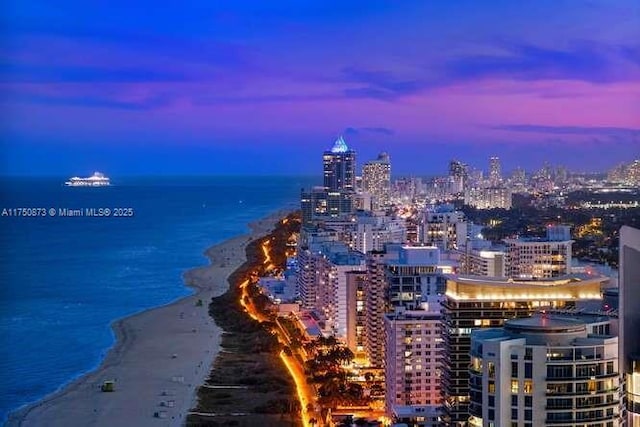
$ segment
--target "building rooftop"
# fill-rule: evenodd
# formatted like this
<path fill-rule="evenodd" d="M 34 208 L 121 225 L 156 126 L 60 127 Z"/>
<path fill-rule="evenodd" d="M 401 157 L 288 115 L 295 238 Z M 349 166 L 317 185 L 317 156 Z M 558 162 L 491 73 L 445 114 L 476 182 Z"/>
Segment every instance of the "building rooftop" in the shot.
<path fill-rule="evenodd" d="M 541 279 L 515 279 L 503 277 L 478 276 L 472 275 L 451 275 L 446 278 L 449 279 L 454 280 L 459 283 L 476 284 L 483 284 L 481 283 L 491 284 L 518 285 L 518 284 L 527 285 L 539 285 L 543 286 L 558 285 L 574 282 L 580 282 L 596 280 L 597 281 L 604 281 L 609 279 L 605 276 L 582 273 L 572 273 L 553 278 Z"/>
<path fill-rule="evenodd" d="M 552 300 L 598 300 L 602 299 L 601 291 L 602 285 L 608 281 L 608 277 L 588 275 L 572 274 L 551 279 L 533 280 L 518 280 L 480 276 L 465 276 L 447 275 L 446 296 L 458 300 L 486 300 L 498 302 L 502 301 L 533 300 L 547 301 Z"/>
<path fill-rule="evenodd" d="M 564 316 L 560 316 L 544 314 L 540 314 L 527 318 L 520 318 L 508 320 L 505 324 L 505 329 L 517 332 L 575 332 L 587 329 L 585 323 L 579 316 L 575 318 Z"/>
<path fill-rule="evenodd" d="M 349 149 L 343 137 L 341 136 L 335 141 L 334 145 L 331 150 L 332 153 L 345 153 L 350 150 Z"/>

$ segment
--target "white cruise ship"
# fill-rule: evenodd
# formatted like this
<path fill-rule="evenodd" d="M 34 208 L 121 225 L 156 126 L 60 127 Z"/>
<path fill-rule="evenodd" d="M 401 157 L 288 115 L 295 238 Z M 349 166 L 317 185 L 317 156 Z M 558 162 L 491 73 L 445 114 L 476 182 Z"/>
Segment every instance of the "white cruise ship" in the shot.
<path fill-rule="evenodd" d="M 89 187 L 93 187 L 110 186 L 110 179 L 103 174 L 99 172 L 95 172 L 91 177 L 83 178 L 77 177 L 73 177 L 64 183 L 66 186 Z"/>

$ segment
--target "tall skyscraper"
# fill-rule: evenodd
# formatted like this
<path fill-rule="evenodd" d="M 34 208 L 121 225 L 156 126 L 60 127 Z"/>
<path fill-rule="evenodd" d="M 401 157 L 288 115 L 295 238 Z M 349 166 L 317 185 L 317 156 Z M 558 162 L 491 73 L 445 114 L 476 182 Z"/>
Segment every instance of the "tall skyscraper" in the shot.
<path fill-rule="evenodd" d="M 468 180 L 468 166 L 460 161 L 455 160 L 451 160 L 449 166 L 449 175 L 451 182 L 451 193 L 463 193 L 466 188 Z"/>
<path fill-rule="evenodd" d="M 490 158 L 489 165 L 489 180 L 491 186 L 498 186 L 502 181 L 502 177 L 501 166 L 499 158 L 494 156 Z"/>
<path fill-rule="evenodd" d="M 628 416 L 628 427 L 640 427 L 640 309 L 640 250 L 640 230 L 632 227 L 623 226 L 620 231 L 619 258 L 619 317 L 620 321 L 619 344 L 619 350 L 622 369 L 626 384 L 626 405 Z"/>
<path fill-rule="evenodd" d="M 374 210 L 384 206 L 389 203 L 390 195 L 390 175 L 391 167 L 388 153 L 382 152 L 376 160 L 368 162 L 363 166 L 362 181 L 363 179 L 363 190 L 373 196 L 373 206 Z"/>
<path fill-rule="evenodd" d="M 367 254 L 366 308 L 366 326 L 365 331 L 366 335 L 365 346 L 366 354 L 372 367 L 384 367 L 384 352 L 385 346 L 384 337 L 382 333 L 384 329 L 384 315 L 388 310 L 388 305 L 386 297 L 388 286 L 385 275 L 387 258 L 392 256 L 384 251 L 372 251 Z"/>
<path fill-rule="evenodd" d="M 427 310 L 419 310 L 409 311 L 401 309 L 385 315 L 384 320 L 386 344 L 385 349 L 386 358 L 385 367 L 386 388 L 385 399 L 385 409 L 389 417 L 399 422 L 414 426 L 437 426 L 438 411 L 442 401 L 441 388 L 442 343 L 440 305 L 435 304 Z"/>
<path fill-rule="evenodd" d="M 335 142 L 331 150 L 325 151 L 323 155 L 324 177 L 324 188 L 328 191 L 355 191 L 355 170 L 356 158 L 355 151 L 349 149 L 344 139 L 341 135 Z"/>

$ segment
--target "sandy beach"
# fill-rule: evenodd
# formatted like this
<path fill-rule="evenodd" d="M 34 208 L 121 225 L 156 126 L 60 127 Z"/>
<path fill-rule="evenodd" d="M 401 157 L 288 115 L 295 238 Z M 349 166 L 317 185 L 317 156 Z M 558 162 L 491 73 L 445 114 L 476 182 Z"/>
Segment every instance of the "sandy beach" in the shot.
<path fill-rule="evenodd" d="M 96 370 L 84 375 L 57 392 L 10 415 L 7 426 L 178 426 L 182 425 L 189 410 L 195 407 L 196 391 L 209 375 L 211 365 L 219 350 L 221 329 L 217 327 L 208 313 L 208 305 L 212 297 L 222 294 L 229 287 L 228 276 L 246 260 L 245 247 L 248 242 L 269 232 L 277 221 L 288 212 L 279 211 L 249 225 L 252 232 L 227 240 L 205 251 L 211 265 L 191 269 L 184 274 L 185 283 L 194 289 L 195 293 L 165 306 L 156 308 L 116 321 L 112 326 L 117 339 L 102 363 Z M 115 392 L 102 392 L 99 387 L 105 382 L 113 380 Z"/>

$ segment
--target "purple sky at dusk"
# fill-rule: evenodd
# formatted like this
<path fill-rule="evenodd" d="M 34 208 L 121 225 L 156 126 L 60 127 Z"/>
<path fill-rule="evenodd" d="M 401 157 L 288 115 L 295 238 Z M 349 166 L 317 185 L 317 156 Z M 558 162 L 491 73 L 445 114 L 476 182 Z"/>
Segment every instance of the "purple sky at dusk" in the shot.
<path fill-rule="evenodd" d="M 397 174 L 444 174 L 449 159 L 456 158 L 485 169 L 489 155 L 502 156 L 504 168 L 537 168 L 546 160 L 582 171 L 599 170 L 640 157 L 640 2 L 634 1 L 415 1 L 310 2 L 290 1 L 152 1 L 8 0 L 3 6 L 2 38 L 3 64 L 0 70 L 3 173 L 72 175 L 100 169 L 108 174 L 320 174 L 321 154 L 340 133 L 358 153 L 359 162 L 374 158 L 379 151 L 388 151 Z"/>

